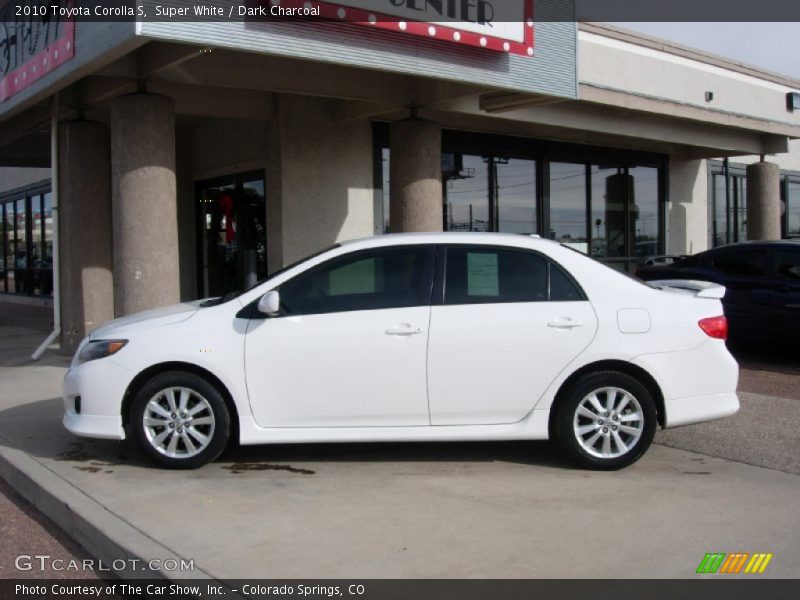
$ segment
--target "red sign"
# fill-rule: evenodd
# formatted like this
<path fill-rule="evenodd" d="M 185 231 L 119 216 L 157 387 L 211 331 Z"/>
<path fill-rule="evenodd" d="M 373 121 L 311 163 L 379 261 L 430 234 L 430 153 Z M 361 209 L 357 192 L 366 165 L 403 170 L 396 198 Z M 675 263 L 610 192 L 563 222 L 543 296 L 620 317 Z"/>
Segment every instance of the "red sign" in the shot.
<path fill-rule="evenodd" d="M 51 14 L 53 6 L 44 5 L 34 6 L 28 3 L 13 4 L 9 2 L 0 9 L 0 103 L 5 101 L 43 77 L 74 56 L 75 52 L 75 20 L 62 20 Z M 75 0 L 68 0 L 62 4 L 67 7 L 72 7 Z"/>
<path fill-rule="evenodd" d="M 528 56 L 534 56 L 534 37 L 533 0 L 475 0 L 468 2 L 460 0 L 442 0 L 436 3 L 420 0 L 332 0 L 325 2 L 301 0 L 263 0 L 270 6 L 271 16 L 311 16 L 328 20 L 347 22 L 359 25 L 500 52 Z"/>

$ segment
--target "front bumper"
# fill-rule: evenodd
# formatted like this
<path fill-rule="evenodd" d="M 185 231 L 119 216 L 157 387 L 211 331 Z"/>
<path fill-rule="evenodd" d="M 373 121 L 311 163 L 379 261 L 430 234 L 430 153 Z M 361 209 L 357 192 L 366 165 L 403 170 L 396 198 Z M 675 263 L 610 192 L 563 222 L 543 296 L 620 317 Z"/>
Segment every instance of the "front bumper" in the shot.
<path fill-rule="evenodd" d="M 120 440 L 125 439 L 125 432 L 122 423 L 122 402 L 128 386 L 133 377 L 132 373 L 109 357 L 88 362 L 72 368 L 65 375 L 63 389 L 63 398 L 65 413 L 63 424 L 70 432 L 83 437 Z M 76 397 L 80 397 L 80 413 L 76 409 Z"/>
<path fill-rule="evenodd" d="M 63 423 L 66 429 L 77 436 L 101 439 L 121 440 L 125 439 L 125 433 L 122 423 L 121 417 L 90 415 L 78 414 L 73 411 L 67 411 L 64 416 Z"/>

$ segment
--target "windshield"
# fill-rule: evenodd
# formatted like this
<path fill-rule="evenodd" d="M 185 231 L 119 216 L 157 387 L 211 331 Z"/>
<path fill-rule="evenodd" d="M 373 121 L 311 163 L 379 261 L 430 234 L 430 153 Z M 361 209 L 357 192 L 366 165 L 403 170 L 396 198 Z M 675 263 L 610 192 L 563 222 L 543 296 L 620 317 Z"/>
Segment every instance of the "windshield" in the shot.
<path fill-rule="evenodd" d="M 222 304 L 228 302 L 249 291 L 290 270 L 303 263 L 339 247 L 341 244 L 335 244 L 324 249 L 312 254 L 290 264 L 274 272 L 267 277 L 257 282 L 253 285 L 245 289 L 232 291 L 228 292 L 222 296 L 209 299 L 199 305 L 203 308 Z"/>

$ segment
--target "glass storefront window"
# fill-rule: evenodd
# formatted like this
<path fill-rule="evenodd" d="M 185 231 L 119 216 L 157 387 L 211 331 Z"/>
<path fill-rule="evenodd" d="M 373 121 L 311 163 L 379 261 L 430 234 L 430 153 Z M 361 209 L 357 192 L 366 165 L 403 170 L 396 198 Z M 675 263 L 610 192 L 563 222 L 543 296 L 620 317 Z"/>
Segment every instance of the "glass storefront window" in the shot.
<path fill-rule="evenodd" d="M 664 193 L 661 182 L 664 167 L 635 165 L 626 154 L 597 149 L 596 154 L 614 161 L 609 163 L 570 160 L 563 147 L 558 148 L 566 160 L 547 161 L 545 152 L 534 147 L 529 157 L 519 140 L 487 138 L 487 152 L 474 151 L 476 140 L 472 138 L 458 142 L 458 137 L 444 141 L 445 148 L 442 157 L 444 231 L 494 231 L 525 234 L 539 234 L 606 261 L 619 269 L 630 270 L 638 258 L 663 253 L 663 220 Z M 390 151 L 383 142 L 377 155 L 381 161 L 376 181 L 381 186 L 384 232 L 390 231 Z M 470 149 L 473 153 L 453 151 L 460 145 Z M 652 164 L 660 164 L 655 157 Z"/>
<path fill-rule="evenodd" d="M 795 180 L 789 179 L 787 183 L 786 214 L 786 220 L 787 226 L 786 233 L 787 237 L 792 238 L 800 237 L 800 180 Z"/>
<path fill-rule="evenodd" d="M 497 211 L 497 231 L 504 232 L 526 234 L 538 233 L 538 207 L 536 185 L 536 161 L 511 158 L 494 157 L 494 176 Z"/>
<path fill-rule="evenodd" d="M 211 181 L 200 182 L 197 186 L 199 229 L 199 294 L 203 297 L 220 296 L 230 292 L 249 288 L 267 275 L 265 183 L 263 175 L 250 173 L 230 176 Z"/>
<path fill-rule="evenodd" d="M 747 240 L 747 216 L 746 193 L 746 178 L 737 176 L 733 178 L 734 184 L 733 188 L 735 197 L 735 212 L 734 221 L 736 224 L 736 233 L 734 241 L 739 242 Z"/>
<path fill-rule="evenodd" d="M 635 167 L 627 169 L 632 185 L 632 194 L 629 198 L 629 213 L 631 217 L 631 227 L 635 245 L 632 255 L 638 258 L 659 254 L 659 233 L 660 229 L 659 206 L 659 176 L 658 169 L 647 167 Z"/>
<path fill-rule="evenodd" d="M 726 180 L 724 171 L 712 173 L 711 178 L 712 225 L 711 240 L 713 246 L 718 246 L 747 240 L 747 228 L 746 176 L 735 173 L 730 173 L 728 179 L 728 187 L 726 191 Z"/>
<path fill-rule="evenodd" d="M 20 199 L 13 203 L 14 217 L 14 258 L 13 281 L 12 291 L 19 293 L 28 293 L 28 263 L 29 257 L 27 249 L 27 226 L 26 203 L 25 199 Z"/>
<path fill-rule="evenodd" d="M 41 273 L 41 288 L 42 294 L 52 296 L 53 290 L 53 228 L 54 216 L 52 204 L 52 194 L 49 191 L 42 196 L 42 235 L 43 243 Z"/>
<path fill-rule="evenodd" d="M 582 164 L 552 162 L 550 166 L 550 228 L 549 237 L 584 253 L 588 253 L 586 199 L 587 188 L 586 183 L 586 166 Z"/>
<path fill-rule="evenodd" d="M 383 214 L 383 229 L 384 233 L 390 233 L 390 204 L 389 200 L 390 196 L 390 171 L 389 148 L 383 148 L 381 153 L 382 167 L 382 192 Z"/>
<path fill-rule="evenodd" d="M 9 255 L 8 253 L 7 222 L 5 208 L 5 204 L 0 204 L 0 217 L 1 221 L 0 226 L 0 292 L 7 292 L 7 275 L 8 265 L 7 260 Z"/>
<path fill-rule="evenodd" d="M 488 157 L 474 155 L 446 154 L 443 158 L 444 221 L 448 231 L 476 231 L 480 232 L 491 231 L 489 203 L 488 172 Z"/>
<path fill-rule="evenodd" d="M 592 240 L 591 255 L 596 258 L 611 258 L 627 256 L 625 245 L 625 206 L 624 183 L 625 174 L 622 169 L 592 165 L 590 170 L 591 182 L 591 230 Z"/>
<path fill-rule="evenodd" d="M 724 175 L 714 174 L 712 178 L 713 227 L 712 239 L 714 247 L 728 243 L 730 231 L 728 221 L 728 213 Z"/>

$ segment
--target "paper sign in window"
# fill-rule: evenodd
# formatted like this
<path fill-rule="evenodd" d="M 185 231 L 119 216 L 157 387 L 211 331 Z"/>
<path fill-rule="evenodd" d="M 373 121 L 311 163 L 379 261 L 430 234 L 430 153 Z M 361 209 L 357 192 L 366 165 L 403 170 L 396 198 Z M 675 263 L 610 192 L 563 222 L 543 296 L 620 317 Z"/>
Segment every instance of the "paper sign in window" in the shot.
<path fill-rule="evenodd" d="M 467 258 L 467 294 L 470 296 L 499 296 L 499 278 L 498 257 L 496 253 L 468 253 Z"/>

